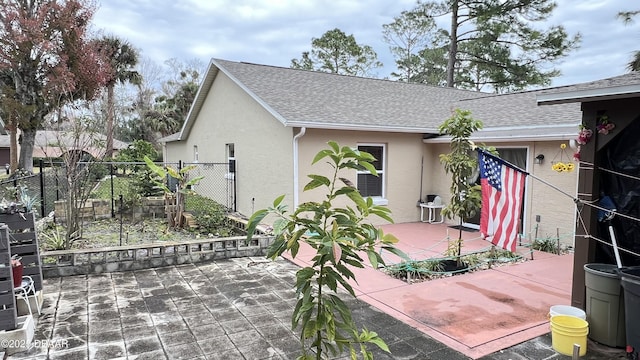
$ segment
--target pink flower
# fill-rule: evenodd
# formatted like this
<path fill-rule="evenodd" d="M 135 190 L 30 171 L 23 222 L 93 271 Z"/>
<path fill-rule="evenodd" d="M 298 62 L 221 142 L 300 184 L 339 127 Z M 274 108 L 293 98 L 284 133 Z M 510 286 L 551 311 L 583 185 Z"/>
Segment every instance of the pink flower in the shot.
<path fill-rule="evenodd" d="M 573 160 L 579 162 L 580 160 L 580 154 L 581 148 L 579 145 L 576 150 L 576 151 L 573 156 Z"/>
<path fill-rule="evenodd" d="M 575 140 L 580 144 L 584 144 L 588 143 L 591 138 L 593 134 L 593 131 L 587 128 L 583 128 L 579 131 L 578 136 L 579 137 Z"/>

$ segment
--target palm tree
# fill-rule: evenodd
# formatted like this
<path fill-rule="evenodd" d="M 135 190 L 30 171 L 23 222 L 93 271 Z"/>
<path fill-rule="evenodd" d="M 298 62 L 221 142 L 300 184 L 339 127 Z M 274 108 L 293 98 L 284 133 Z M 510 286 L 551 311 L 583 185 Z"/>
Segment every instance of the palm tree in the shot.
<path fill-rule="evenodd" d="M 107 92 L 107 148 L 104 156 L 108 158 L 113 156 L 113 140 L 115 112 L 114 101 L 114 88 L 117 83 L 123 84 L 128 82 L 135 85 L 140 85 L 142 81 L 142 77 L 138 72 L 132 69 L 138 64 L 138 51 L 129 43 L 114 36 L 106 36 L 99 40 L 98 39 L 100 52 L 111 68 L 111 72 L 106 84 Z"/>
<path fill-rule="evenodd" d="M 636 71 L 640 71 L 640 51 L 635 51 L 632 60 L 627 65 L 627 69 L 631 72 Z"/>
<path fill-rule="evenodd" d="M 635 51 L 632 59 L 627 65 L 627 69 L 631 72 L 636 71 L 640 71 L 640 51 Z M 634 11 L 629 11 L 619 12 L 617 16 L 626 24 L 632 23 L 634 16 L 640 14 L 640 10 L 636 10 Z"/>

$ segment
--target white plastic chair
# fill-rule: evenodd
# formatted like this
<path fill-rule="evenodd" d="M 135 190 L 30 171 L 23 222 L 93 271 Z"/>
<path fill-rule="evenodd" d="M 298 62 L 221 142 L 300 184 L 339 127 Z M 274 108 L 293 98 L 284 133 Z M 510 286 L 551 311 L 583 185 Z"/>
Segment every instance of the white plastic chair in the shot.
<path fill-rule="evenodd" d="M 14 293 L 17 298 L 24 300 L 27 306 L 30 315 L 32 315 L 32 310 L 30 304 L 29 297 L 33 297 L 35 301 L 37 309 L 39 315 L 41 314 L 41 310 L 39 301 L 38 301 L 35 288 L 35 284 L 33 280 L 30 276 L 23 276 L 20 287 L 14 287 Z"/>

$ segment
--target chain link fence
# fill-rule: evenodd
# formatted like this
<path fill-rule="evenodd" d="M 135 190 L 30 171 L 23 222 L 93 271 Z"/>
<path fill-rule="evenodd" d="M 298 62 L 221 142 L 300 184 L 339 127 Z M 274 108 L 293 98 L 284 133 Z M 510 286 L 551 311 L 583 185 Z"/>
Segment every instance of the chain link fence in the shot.
<path fill-rule="evenodd" d="M 169 166 L 179 170 L 187 166 L 194 166 L 186 173 L 189 179 L 199 176 L 203 177 L 199 183 L 190 187 L 191 192 L 186 196 L 185 211 L 196 213 L 202 212 L 212 203 L 201 199 L 212 200 L 223 207 L 229 212 L 236 212 L 236 196 L 235 169 L 231 168 L 228 163 L 179 163 L 158 163 L 159 166 Z M 4 205 L 16 201 L 18 191 L 24 191 L 31 197 L 35 197 L 39 199 L 36 209 L 39 216 L 45 216 L 54 210 L 56 201 L 64 200 L 68 189 L 68 181 L 66 177 L 66 165 L 62 163 L 40 163 L 35 174 L 31 175 L 14 177 L 0 181 L 0 188 Z M 118 200 L 125 196 L 118 180 L 124 178 L 131 180 L 143 172 L 148 170 L 145 163 L 137 162 L 84 162 L 77 165 L 89 167 L 88 178 L 85 186 L 90 186 L 94 189 L 107 187 L 106 196 L 103 190 L 100 198 L 110 200 L 112 217 L 118 210 Z M 175 192 L 177 188 L 177 180 L 167 176 L 166 185 Z M 151 185 L 149 180 L 145 185 Z"/>

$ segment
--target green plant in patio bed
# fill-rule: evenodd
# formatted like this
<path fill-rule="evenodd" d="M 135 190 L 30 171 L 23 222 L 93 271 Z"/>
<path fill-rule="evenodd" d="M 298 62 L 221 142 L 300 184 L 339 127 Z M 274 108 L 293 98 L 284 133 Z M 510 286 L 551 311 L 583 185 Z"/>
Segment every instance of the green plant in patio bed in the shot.
<path fill-rule="evenodd" d="M 371 198 L 364 199 L 351 182 L 340 174 L 347 170 L 352 177 L 356 170 L 366 170 L 377 176 L 377 172 L 370 162 L 375 161 L 373 155 L 346 147 L 340 147 L 336 142 L 329 142 L 329 149 L 321 150 L 313 160 L 313 164 L 325 159 L 332 169 L 331 177 L 312 174 L 308 177 L 312 180 L 304 187 L 304 191 L 325 187 L 327 194 L 322 202 L 303 202 L 293 213 L 289 214 L 281 196 L 274 200 L 272 207 L 258 211 L 251 216 L 247 229 L 248 235 L 247 240 L 251 238 L 258 224 L 270 213 L 277 218 L 273 224 L 275 239 L 268 251 L 268 257 L 274 259 L 286 252 L 295 258 L 303 241 L 315 250 L 311 265 L 297 271 L 296 290 L 299 298 L 292 315 L 292 329 L 300 328 L 300 338 L 303 354 L 298 358 L 304 360 L 325 358 L 347 351 L 355 359 L 358 350 L 366 360 L 373 357 L 366 344 L 374 344 L 388 353 L 388 346 L 375 332 L 357 328 L 352 318 L 350 308 L 337 296 L 339 284 L 355 298 L 355 292 L 347 280 L 356 278 L 348 265 L 360 268 L 364 267 L 360 254 L 366 254 L 374 269 L 384 262 L 378 252 L 379 247 L 406 258 L 403 254 L 393 246 L 398 239 L 365 221 L 371 214 L 391 222 L 390 211 L 387 207 L 374 205 Z M 342 207 L 335 206 L 336 202 L 349 205 Z"/>
<path fill-rule="evenodd" d="M 540 239 L 535 239 L 531 245 L 532 249 L 545 252 L 557 254 L 559 253 L 557 244 L 559 239 L 551 237 L 547 237 Z"/>

